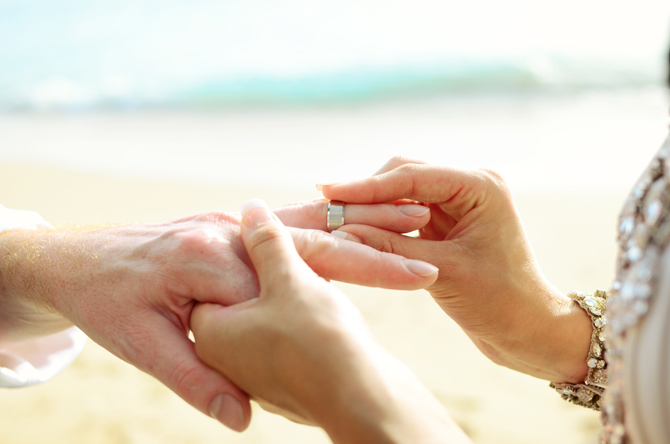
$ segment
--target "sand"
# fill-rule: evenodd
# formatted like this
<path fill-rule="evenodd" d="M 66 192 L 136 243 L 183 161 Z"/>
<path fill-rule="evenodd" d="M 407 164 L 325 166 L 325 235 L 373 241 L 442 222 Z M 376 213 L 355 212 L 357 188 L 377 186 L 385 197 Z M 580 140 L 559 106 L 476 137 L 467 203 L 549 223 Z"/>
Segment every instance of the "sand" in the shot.
<path fill-rule="evenodd" d="M 507 177 L 531 242 L 545 275 L 559 288 L 566 291 L 609 287 L 614 271 L 616 216 L 626 194 L 667 132 L 667 103 L 660 90 L 591 93 L 566 97 L 531 97 L 505 101 L 497 99 L 439 100 L 346 109 L 302 109 L 278 111 L 222 111 L 215 113 L 169 113 L 50 115 L 0 115 L 0 203 L 8 207 L 36 210 L 54 224 L 124 223 L 163 220 L 211 210 L 236 211 L 247 198 L 262 197 L 272 206 L 319 197 L 312 182 L 370 174 L 392 154 L 405 154 L 444 164 L 494 167 Z M 482 356 L 458 327 L 437 306 L 425 291 L 399 292 L 339 285 L 361 310 L 379 341 L 418 375 L 477 444 L 594 444 L 599 426 L 598 413 L 567 404 L 543 382 L 495 365 Z M 318 444 L 330 442 L 320 430 L 298 425 L 256 408 L 250 430 L 238 435 L 196 411 L 159 383 L 90 341 L 79 359 L 65 372 L 44 385 L 20 390 L 2 390 L 0 406 L 0 444 L 62 443 L 129 444 L 243 443 Z"/>
<path fill-rule="evenodd" d="M 570 443 L 593 443 L 599 427 L 598 414 L 566 403 L 543 382 L 495 365 L 482 356 L 454 323 L 436 305 L 425 291 L 399 292 L 339 285 L 361 309 L 379 341 L 417 373 L 477 444 Z M 256 408 L 249 431 L 234 434 L 192 408 L 159 383 L 91 342 L 71 367 L 49 383 L 27 389 L 3 390 L 0 405 L 0 442 L 7 444 L 59 443 L 135 444 L 167 443 L 248 443 L 329 443 L 328 438 L 318 429 L 297 425 Z M 294 192 L 260 187 L 193 184 L 189 182 L 146 180 L 116 176 L 95 175 L 26 163 L 0 163 L 0 200 L 6 207 L 34 209 L 55 224 L 154 221 L 210 210 L 236 211 L 244 200 L 252 196 L 263 196 L 271 205 L 317 197 L 317 192 Z M 592 194 L 521 194 L 515 196 L 525 226 L 544 272 L 559 288 L 588 290 L 609 285 L 613 274 L 615 220 L 624 192 Z"/>

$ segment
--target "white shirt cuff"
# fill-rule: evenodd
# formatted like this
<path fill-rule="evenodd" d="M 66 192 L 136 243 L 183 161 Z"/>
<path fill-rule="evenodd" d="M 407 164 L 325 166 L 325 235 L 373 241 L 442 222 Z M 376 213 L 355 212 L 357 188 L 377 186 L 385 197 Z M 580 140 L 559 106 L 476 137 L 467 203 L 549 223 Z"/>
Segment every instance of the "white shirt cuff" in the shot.
<path fill-rule="evenodd" d="M 15 388 L 24 387 L 48 381 L 65 369 L 74 361 L 82 351 L 87 339 L 86 335 L 75 326 L 64 331 L 48 336 L 0 347 L 0 387 L 9 388 Z"/>
<path fill-rule="evenodd" d="M 38 213 L 31 211 L 8 209 L 1 205 L 0 206 L 0 232 L 12 229 L 28 229 L 49 228 L 53 228 L 53 226 L 42 218 Z"/>
<path fill-rule="evenodd" d="M 0 345 L 0 387 L 11 388 L 24 387 L 48 381 L 69 366 L 81 352 L 86 342 L 86 335 L 75 326 L 64 331 L 36 339 L 8 345 Z M 0 232 L 12 229 L 27 229 L 52 228 L 51 224 L 45 221 L 37 212 L 7 209 L 0 204 Z"/>

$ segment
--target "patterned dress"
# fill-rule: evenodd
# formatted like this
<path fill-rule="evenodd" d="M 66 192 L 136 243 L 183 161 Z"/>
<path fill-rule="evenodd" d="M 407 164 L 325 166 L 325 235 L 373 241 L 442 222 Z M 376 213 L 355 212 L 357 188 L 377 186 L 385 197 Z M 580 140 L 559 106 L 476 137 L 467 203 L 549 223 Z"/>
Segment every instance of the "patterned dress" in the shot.
<path fill-rule="evenodd" d="M 619 221 L 616 277 L 613 283 L 604 318 L 605 357 L 609 379 L 604 395 L 600 403 L 603 425 L 599 442 L 615 444 L 632 443 L 638 444 L 670 443 L 670 388 L 670 319 L 667 308 L 670 297 L 670 256 L 668 247 L 670 243 L 670 136 L 640 178 L 625 203 Z"/>

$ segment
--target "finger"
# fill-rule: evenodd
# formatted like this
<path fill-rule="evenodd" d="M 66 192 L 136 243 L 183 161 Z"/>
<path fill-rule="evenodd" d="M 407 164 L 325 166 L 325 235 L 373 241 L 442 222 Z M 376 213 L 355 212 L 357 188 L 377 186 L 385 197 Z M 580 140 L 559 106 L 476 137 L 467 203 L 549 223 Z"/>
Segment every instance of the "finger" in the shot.
<path fill-rule="evenodd" d="M 249 346 L 255 347 L 254 342 L 265 341 L 259 337 L 257 312 L 252 308 L 257 301 L 249 301 L 242 304 L 226 307 L 217 304 L 199 303 L 193 309 L 190 322 L 195 341 L 195 349 L 198 357 L 205 363 L 222 374 L 229 376 L 240 387 L 250 393 L 255 392 L 254 387 L 265 378 L 254 369 L 258 363 L 254 363 L 254 353 L 249 353 Z"/>
<path fill-rule="evenodd" d="M 282 286 L 290 276 L 301 273 L 312 273 L 308 266 L 303 262 L 296 250 L 291 234 L 278 218 L 270 211 L 265 202 L 259 199 L 254 199 L 242 204 L 241 237 L 250 259 L 257 273 L 261 289 L 266 288 L 271 288 L 277 285 Z"/>
<path fill-rule="evenodd" d="M 348 183 L 323 186 L 323 193 L 326 198 L 353 203 L 362 203 L 367 204 L 392 202 L 405 198 L 428 203 L 442 203 L 441 208 L 456 219 L 460 219 L 463 215 L 483 202 L 493 180 L 486 172 L 477 170 L 464 170 L 440 166 L 407 164 L 380 175 Z"/>
<path fill-rule="evenodd" d="M 350 235 L 354 235 L 363 244 L 360 246 L 366 246 L 385 254 L 390 254 L 410 259 L 422 261 L 438 267 L 445 262 L 445 258 L 448 254 L 445 250 L 446 245 L 440 242 L 411 237 L 363 225 L 350 225 L 341 228 L 340 231 L 344 231 Z"/>
<path fill-rule="evenodd" d="M 194 308 L 191 318 L 191 326 L 195 339 L 195 349 L 198 356 L 205 363 L 223 374 L 227 375 L 241 387 L 251 393 L 252 399 L 265 409 L 273 413 L 281 415 L 293 421 L 309 425 L 307 419 L 258 397 L 255 389 L 267 378 L 269 374 L 252 370 L 260 363 L 254 362 L 254 353 L 249 353 L 249 346 L 255 342 L 265 342 L 259 335 L 258 324 L 258 312 L 251 309 L 253 302 L 248 302 L 236 306 L 226 307 L 215 304 L 199 304 Z M 269 373 L 273 371 L 266 365 L 261 366 Z M 240 305 L 247 307 L 240 309 Z"/>
<path fill-rule="evenodd" d="M 234 251 L 221 249 L 217 251 L 218 255 L 208 258 L 209 263 L 198 262 L 185 260 L 183 266 L 174 272 L 174 276 L 189 284 L 185 287 L 178 286 L 182 296 L 195 299 L 196 301 L 222 304 L 227 306 L 258 297 L 259 293 L 259 286 L 256 274 L 245 261 L 246 257 L 246 250 L 243 255 Z"/>
<path fill-rule="evenodd" d="M 373 226 L 387 230 L 404 233 L 419 229 L 427 224 L 430 219 L 430 211 L 427 207 L 413 204 L 405 205 L 384 204 L 378 205 L 345 204 L 345 224 L 361 224 Z M 286 226 L 327 231 L 327 201 L 320 200 L 312 202 L 301 202 L 277 209 L 273 211 Z"/>
<path fill-rule="evenodd" d="M 246 429 L 251 417 L 251 409 L 247 395 L 226 378 L 203 363 L 196 355 L 194 345 L 182 332 L 177 330 L 169 320 L 165 319 L 163 328 L 158 328 L 154 325 L 152 331 L 148 332 L 149 347 L 145 347 L 136 359 L 136 366 L 155 377 L 191 405 L 206 414 L 213 417 L 223 424 L 235 431 L 242 431 Z"/>
<path fill-rule="evenodd" d="M 320 231 L 289 228 L 298 252 L 306 263 L 320 276 L 324 278 L 360 285 L 402 290 L 412 290 L 429 287 L 437 279 L 438 271 L 437 267 L 422 261 L 410 260 L 398 255 L 379 251 L 366 245 L 362 245 L 359 240 L 352 242 Z M 405 237 L 396 233 L 392 233 L 402 238 Z M 361 227 L 361 225 L 352 225 L 352 227 Z M 344 233 L 343 229 L 339 229 L 339 233 Z M 385 233 L 391 232 L 380 230 Z"/>
<path fill-rule="evenodd" d="M 382 174 L 390 171 L 400 166 L 407 164 L 425 164 L 426 162 L 419 160 L 409 158 L 402 156 L 395 156 L 388 161 L 376 172 L 372 175 L 374 176 Z"/>

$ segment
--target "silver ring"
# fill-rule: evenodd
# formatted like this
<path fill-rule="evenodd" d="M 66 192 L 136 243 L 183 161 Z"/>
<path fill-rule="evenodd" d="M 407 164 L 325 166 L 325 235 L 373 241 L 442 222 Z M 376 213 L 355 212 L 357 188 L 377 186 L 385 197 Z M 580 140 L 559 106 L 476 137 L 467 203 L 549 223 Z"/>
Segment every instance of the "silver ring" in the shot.
<path fill-rule="evenodd" d="M 344 225 L 344 202 L 338 201 L 333 200 L 328 202 L 327 219 L 327 226 L 328 232 L 332 232 L 332 231 L 337 229 Z"/>

